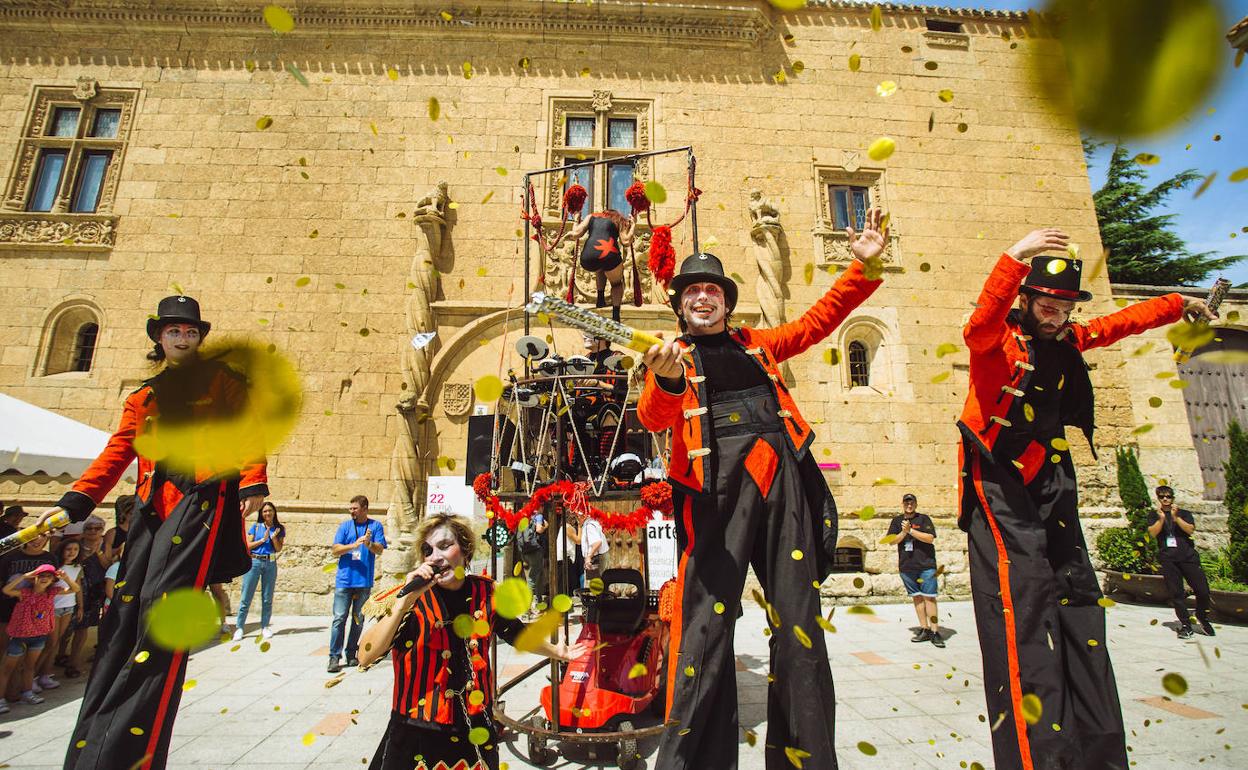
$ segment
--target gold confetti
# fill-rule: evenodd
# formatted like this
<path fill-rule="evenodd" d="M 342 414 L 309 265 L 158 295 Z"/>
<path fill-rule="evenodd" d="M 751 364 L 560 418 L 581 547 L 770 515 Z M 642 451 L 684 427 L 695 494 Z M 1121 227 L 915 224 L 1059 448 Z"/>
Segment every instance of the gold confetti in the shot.
<path fill-rule="evenodd" d="M 721 602 L 717 602 L 713 605 L 713 609 L 716 614 L 723 614 L 725 610 L 725 605 Z"/>
<path fill-rule="evenodd" d="M 946 355 L 954 353 L 959 350 L 959 346 L 953 343 L 940 343 L 935 350 L 935 354 L 937 358 L 942 358 Z"/>
<path fill-rule="evenodd" d="M 461 66 L 464 79 L 471 79 L 473 76 L 473 68 L 472 64 L 468 61 L 464 61 Z"/>
<path fill-rule="evenodd" d="M 256 122 L 256 127 L 260 130 L 266 130 L 273 125 L 273 117 L 266 115 L 259 118 Z"/>
<path fill-rule="evenodd" d="M 874 611 L 870 606 L 864 605 L 853 605 L 846 609 L 847 614 L 862 615 L 875 615 Z"/>
<path fill-rule="evenodd" d="M 316 739 L 316 735 L 311 732 L 305 734 L 302 738 L 302 743 L 306 746 L 312 746 Z"/>
<path fill-rule="evenodd" d="M 954 94 L 952 90 L 948 89 L 943 89 L 938 92 L 938 97 L 940 101 L 947 103 L 951 102 L 954 98 Z"/>
<path fill-rule="evenodd" d="M 1169 328 L 1166 333 L 1167 340 L 1177 348 L 1189 351 L 1194 351 L 1212 342 L 1216 334 L 1214 329 L 1203 323 L 1193 323 L 1185 321 L 1180 321 Z"/>
<path fill-rule="evenodd" d="M 876 747 L 870 743 L 865 741 L 860 741 L 857 745 L 858 750 L 866 756 L 874 756 L 878 753 Z"/>
<path fill-rule="evenodd" d="M 135 663 L 143 663 L 149 659 L 150 655 L 149 651 L 144 650 L 136 654 L 135 659 Z"/>
<path fill-rule="evenodd" d="M 1162 685 L 1165 691 L 1175 696 L 1182 696 L 1188 691 L 1188 684 L 1184 677 L 1178 673 L 1170 672 L 1162 676 Z"/>
<path fill-rule="evenodd" d="M 173 650 L 189 649 L 208 642 L 217 635 L 219 628 L 216 602 L 211 596 L 193 588 L 175 589 L 157 600 L 148 614 L 148 634 L 152 641 L 162 648 Z"/>
<path fill-rule="evenodd" d="M 190 680 L 186 680 L 182 686 L 183 691 L 188 691 L 195 688 L 197 685 L 197 680 L 193 679 L 188 679 Z"/>
<path fill-rule="evenodd" d="M 871 159 L 878 162 L 883 161 L 890 157 L 896 151 L 896 144 L 895 140 L 889 137 L 880 137 L 873 141 L 868 148 L 868 154 Z"/>
<path fill-rule="evenodd" d="M 934 376 L 929 380 L 930 384 L 939 384 L 944 382 L 949 379 L 953 371 L 947 370 Z"/>
<path fill-rule="evenodd" d="M 469 731 L 468 738 L 470 744 L 477 746 L 486 744 L 489 740 L 490 735 L 488 729 L 484 727 L 474 727 Z"/>
<path fill-rule="evenodd" d="M 1141 152 L 1134 156 L 1133 161 L 1134 162 L 1140 165 L 1147 165 L 1149 166 L 1158 164 L 1160 160 L 1159 156 L 1154 154 Z"/>
<path fill-rule="evenodd" d="M 440 116 L 440 101 L 435 97 L 429 97 L 427 108 L 429 118 L 433 121 L 437 121 Z"/>
<path fill-rule="evenodd" d="M 851 72 L 859 72 L 861 65 L 861 58 L 860 54 L 854 53 L 849 58 L 848 65 Z"/>
<path fill-rule="evenodd" d="M 813 647 L 813 642 L 805 631 L 799 626 L 795 625 L 793 629 L 794 634 L 797 639 L 805 648 L 810 649 Z"/>
<path fill-rule="evenodd" d="M 1034 421 L 1035 417 L 1035 411 L 1034 407 L 1030 404 L 1024 403 L 1023 408 L 1024 416 L 1026 421 L 1030 422 Z"/>
<path fill-rule="evenodd" d="M 663 204 L 667 199 L 667 194 L 665 188 L 657 181 L 651 180 L 644 183 L 644 191 L 647 199 L 654 204 Z"/>
<path fill-rule="evenodd" d="M 444 10 L 439 12 L 440 17 L 446 22 L 451 22 L 454 18 L 453 14 Z"/>
<path fill-rule="evenodd" d="M 529 57 L 523 57 L 518 61 L 518 66 L 523 70 L 528 70 L 531 65 L 531 61 Z"/>
<path fill-rule="evenodd" d="M 785 747 L 784 752 L 787 759 L 795 768 L 803 768 L 802 760 L 811 756 L 809 752 L 793 747 Z"/>
<path fill-rule="evenodd" d="M 129 730 L 130 733 L 136 736 L 140 736 L 144 735 L 145 731 L 140 727 L 131 727 Z"/>
<path fill-rule="evenodd" d="M 898 87 L 897 82 L 890 80 L 884 80 L 876 86 L 876 94 L 884 99 L 892 95 L 897 91 Z"/>
<path fill-rule="evenodd" d="M 879 31 L 882 27 L 882 9 L 878 4 L 872 6 L 870 13 L 870 24 L 873 31 Z"/>
<path fill-rule="evenodd" d="M 875 508 L 871 505 L 867 505 L 854 513 L 859 519 L 864 521 L 872 519 L 875 515 Z"/>
<path fill-rule="evenodd" d="M 276 34 L 285 34 L 291 32 L 295 27 L 295 21 L 291 14 L 282 7 L 275 5 L 269 5 L 264 7 L 263 12 L 263 16 L 266 23 Z"/>
<path fill-rule="evenodd" d="M 1069 451 L 1069 444 L 1067 440 L 1059 437 L 1051 440 L 1050 445 L 1054 450 L 1061 451 Z"/>
<path fill-rule="evenodd" d="M 803 267 L 803 274 L 804 282 L 808 285 L 812 285 L 815 268 L 814 263 L 806 263 Z"/>
<path fill-rule="evenodd" d="M 835 366 L 839 363 L 839 350 L 836 348 L 829 348 L 824 351 L 823 356 L 824 363 Z"/>
<path fill-rule="evenodd" d="M 1228 177 L 1230 182 L 1237 183 L 1248 179 L 1248 167 L 1242 167 L 1231 173 Z"/>
<path fill-rule="evenodd" d="M 482 402 L 491 402 L 496 401 L 502 396 L 503 390 L 503 385 L 500 379 L 494 375 L 488 375 L 477 380 L 474 384 L 474 391 L 478 400 Z"/>
<path fill-rule="evenodd" d="M 1043 712 L 1043 705 L 1039 697 L 1032 693 L 1023 696 L 1022 703 L 1022 712 L 1025 722 L 1031 726 L 1039 722 Z"/>
<path fill-rule="evenodd" d="M 531 590 L 524 579 L 512 578 L 507 578 L 495 589 L 494 596 L 495 611 L 502 617 L 508 619 L 514 619 L 528 611 L 533 597 Z"/>

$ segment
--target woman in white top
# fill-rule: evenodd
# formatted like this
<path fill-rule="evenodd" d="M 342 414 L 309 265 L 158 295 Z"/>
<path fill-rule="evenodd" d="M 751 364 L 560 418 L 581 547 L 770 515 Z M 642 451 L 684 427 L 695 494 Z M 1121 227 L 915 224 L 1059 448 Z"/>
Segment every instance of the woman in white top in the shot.
<path fill-rule="evenodd" d="M 584 557 L 584 573 L 587 586 L 590 580 L 600 579 L 605 568 L 606 554 L 609 548 L 601 523 L 592 517 L 585 515 L 581 518 L 581 544 Z"/>
<path fill-rule="evenodd" d="M 69 590 L 69 583 L 60 580 L 61 591 L 53 598 L 54 616 L 53 628 L 42 653 L 36 665 L 36 676 L 34 682 L 41 690 L 56 689 L 60 685 L 51 675 L 61 641 L 67 635 L 71 621 L 80 618 L 82 613 L 82 606 L 79 586 L 83 568 L 80 563 L 81 546 L 78 540 L 62 540 L 55 552 L 56 560 L 64 574 L 72 580 L 76 590 Z"/>

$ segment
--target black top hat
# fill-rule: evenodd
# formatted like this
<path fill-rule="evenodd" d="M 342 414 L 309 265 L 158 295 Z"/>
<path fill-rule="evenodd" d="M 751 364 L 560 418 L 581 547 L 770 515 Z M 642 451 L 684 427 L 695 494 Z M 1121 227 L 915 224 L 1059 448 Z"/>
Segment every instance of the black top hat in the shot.
<path fill-rule="evenodd" d="M 152 342 L 158 342 L 161 329 L 166 325 L 180 323 L 196 325 L 200 329 L 201 338 L 206 336 L 211 328 L 211 323 L 201 320 L 199 302 L 188 296 L 177 295 L 163 298 L 158 305 L 156 317 L 147 319 L 147 333 Z"/>
<path fill-rule="evenodd" d="M 723 289 L 727 305 L 726 312 L 731 312 L 737 303 L 738 295 L 738 288 L 735 281 L 725 275 L 721 261 L 712 254 L 703 252 L 689 256 L 682 263 L 678 274 L 672 279 L 669 290 L 669 299 L 675 312 L 680 316 L 680 299 L 683 292 L 689 285 L 704 282 L 714 283 Z"/>
<path fill-rule="evenodd" d="M 1080 289 L 1083 261 L 1066 257 L 1054 257 L 1038 256 L 1032 259 L 1030 272 L 1022 285 L 1023 289 L 1061 299 L 1079 302 L 1089 301 L 1093 295 L 1089 292 Z"/>

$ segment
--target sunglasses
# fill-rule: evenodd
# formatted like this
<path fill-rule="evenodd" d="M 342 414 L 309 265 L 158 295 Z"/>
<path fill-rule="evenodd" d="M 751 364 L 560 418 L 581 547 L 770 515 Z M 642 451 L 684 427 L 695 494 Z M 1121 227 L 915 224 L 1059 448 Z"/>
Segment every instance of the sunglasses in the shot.
<path fill-rule="evenodd" d="M 1158 495 L 1158 499 L 1161 500 L 1172 500 L 1174 499 L 1174 495 L 1170 495 L 1162 494 L 1163 495 Z"/>

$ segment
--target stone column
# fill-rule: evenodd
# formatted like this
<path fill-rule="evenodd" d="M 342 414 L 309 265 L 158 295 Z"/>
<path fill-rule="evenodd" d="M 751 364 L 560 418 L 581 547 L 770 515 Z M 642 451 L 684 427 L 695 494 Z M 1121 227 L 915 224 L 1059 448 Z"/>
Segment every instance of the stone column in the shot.
<path fill-rule="evenodd" d="M 763 198 L 760 190 L 752 190 L 749 207 L 752 223 L 750 231 L 759 278 L 756 291 L 762 317 L 762 325 L 770 328 L 785 323 L 785 303 L 783 291 L 783 263 L 779 242 L 781 229 L 778 210 L 773 203 Z"/>
<path fill-rule="evenodd" d="M 419 227 L 415 253 L 409 270 L 406 315 L 407 331 L 399 352 L 403 388 L 395 407 L 399 415 L 400 429 L 392 452 L 391 477 L 393 485 L 392 500 L 387 513 L 387 530 L 396 547 L 387 550 L 383 559 L 383 571 L 397 573 L 411 569 L 413 562 L 413 536 L 425 503 L 427 469 L 423 453 L 430 409 L 429 387 L 432 361 L 439 345 L 436 337 L 419 347 L 413 342 L 417 335 L 437 331 L 432 304 L 436 300 L 439 284 L 437 266 L 446 227 L 446 211 L 449 200 L 446 182 L 440 182 L 435 189 L 419 201 L 413 218 Z"/>

